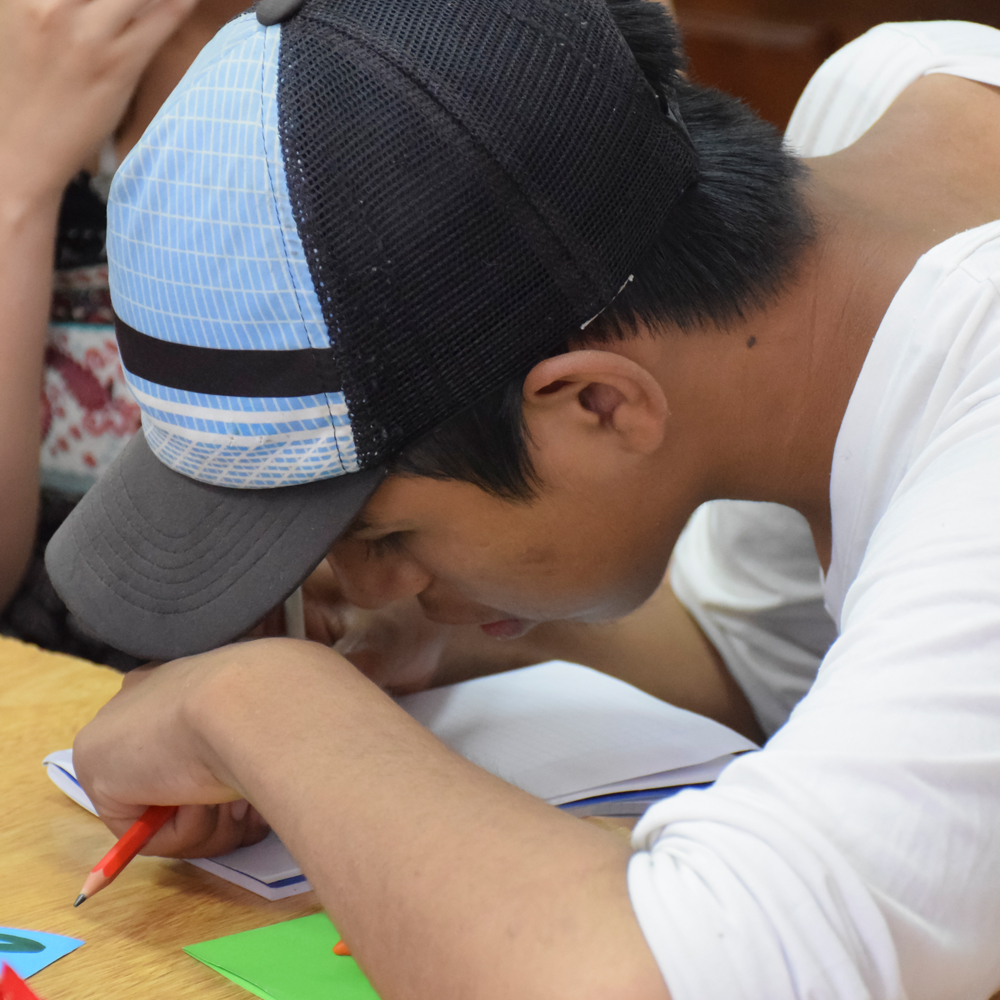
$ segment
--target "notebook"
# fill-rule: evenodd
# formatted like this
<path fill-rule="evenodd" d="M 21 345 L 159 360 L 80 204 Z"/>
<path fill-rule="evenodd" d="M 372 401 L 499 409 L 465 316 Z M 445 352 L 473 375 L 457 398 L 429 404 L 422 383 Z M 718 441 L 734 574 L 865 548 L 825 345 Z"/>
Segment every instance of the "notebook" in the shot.
<path fill-rule="evenodd" d="M 639 815 L 652 803 L 683 787 L 710 784 L 735 755 L 758 748 L 752 742 L 717 722 L 665 703 L 621 681 L 579 665 L 556 661 L 405 696 L 398 703 L 454 750 L 489 771 L 556 806 L 579 815 Z M 271 900 L 306 891 L 312 887 L 273 831 L 263 842 L 211 859 L 200 859 L 189 862 Z M 44 762 L 53 781 L 76 802 L 95 812 L 73 771 L 71 750 L 50 754 Z"/>
<path fill-rule="evenodd" d="M 413 694 L 398 700 L 401 706 L 454 750 L 490 772 L 553 804 L 584 813 L 591 799 L 712 782 L 735 754 L 757 749 L 754 743 L 713 720 L 667 704 L 622 681 L 583 666 L 560 661 L 551 662 Z"/>

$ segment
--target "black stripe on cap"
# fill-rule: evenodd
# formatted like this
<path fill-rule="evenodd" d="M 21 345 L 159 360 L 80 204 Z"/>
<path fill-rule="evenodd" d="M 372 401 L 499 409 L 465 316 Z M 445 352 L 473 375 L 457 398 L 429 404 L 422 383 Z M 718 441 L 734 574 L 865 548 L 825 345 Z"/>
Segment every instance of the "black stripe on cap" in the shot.
<path fill-rule="evenodd" d="M 285 350 L 238 350 L 202 347 L 166 341 L 137 331 L 115 315 L 115 324 L 119 350 L 124 367 L 132 374 L 160 385 L 182 390 L 214 395 L 266 397 L 302 396 L 341 391 L 341 379 L 336 375 L 332 348 L 312 348 Z"/>

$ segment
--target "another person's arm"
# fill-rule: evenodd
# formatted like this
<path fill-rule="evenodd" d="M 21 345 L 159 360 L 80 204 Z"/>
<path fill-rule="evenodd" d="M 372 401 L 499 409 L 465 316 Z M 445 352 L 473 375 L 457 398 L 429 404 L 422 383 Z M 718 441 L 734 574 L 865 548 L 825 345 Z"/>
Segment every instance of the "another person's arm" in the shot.
<path fill-rule="evenodd" d="M 0 14 L 0 298 L 0 473 L 3 482 L 0 525 L 0 607 L 16 589 L 33 544 L 37 509 L 40 432 L 40 393 L 45 334 L 50 299 L 56 223 L 63 189 L 119 121 L 145 64 L 194 4 L 194 0 L 8 0 Z"/>

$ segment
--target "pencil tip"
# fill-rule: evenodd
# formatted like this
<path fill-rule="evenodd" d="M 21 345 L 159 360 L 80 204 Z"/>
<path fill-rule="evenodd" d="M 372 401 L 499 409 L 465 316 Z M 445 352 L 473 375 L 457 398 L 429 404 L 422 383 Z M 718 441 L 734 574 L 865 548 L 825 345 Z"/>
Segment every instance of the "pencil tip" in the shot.
<path fill-rule="evenodd" d="M 76 899 L 73 905 L 75 907 L 80 906 L 87 898 L 86 894 L 81 893 Z"/>

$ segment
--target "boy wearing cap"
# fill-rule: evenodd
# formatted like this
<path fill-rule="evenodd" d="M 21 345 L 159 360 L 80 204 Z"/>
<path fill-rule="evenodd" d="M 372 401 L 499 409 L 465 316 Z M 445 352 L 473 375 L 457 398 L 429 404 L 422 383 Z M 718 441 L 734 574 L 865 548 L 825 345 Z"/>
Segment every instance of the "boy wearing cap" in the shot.
<path fill-rule="evenodd" d="M 803 163 L 745 111 L 684 81 L 667 16 L 640 0 L 389 5 L 368 0 L 309 1 L 278 24 L 239 18 L 203 54 L 118 175 L 111 199 L 109 251 L 121 353 L 146 429 L 51 544 L 48 566 L 68 603 L 88 626 L 135 654 L 182 657 L 234 638 L 300 582 L 324 554 L 343 596 L 363 608 L 416 599 L 429 620 L 514 637 L 548 621 L 579 632 L 627 614 L 655 591 L 684 522 L 706 500 L 754 501 L 700 509 L 677 550 L 677 590 L 728 668 L 705 703 L 721 703 L 737 684 L 763 730 L 779 729 L 764 750 L 735 761 L 709 791 L 682 793 L 651 808 L 634 832 L 634 850 L 545 806 L 451 754 L 343 658 L 318 644 L 266 639 L 187 657 L 138 676 L 77 738 L 77 773 L 116 832 L 150 803 L 185 804 L 151 851 L 195 855 L 225 850 L 254 832 L 243 810 L 217 805 L 248 797 L 288 844 L 383 997 L 987 997 L 1000 983 L 1000 853 L 990 833 L 1000 819 L 1000 534 L 999 182 L 1000 40 L 992 30 L 964 24 L 883 27 L 841 52 L 814 79 L 789 130 Z M 789 717 L 812 662 L 824 656 L 814 683 Z"/>

